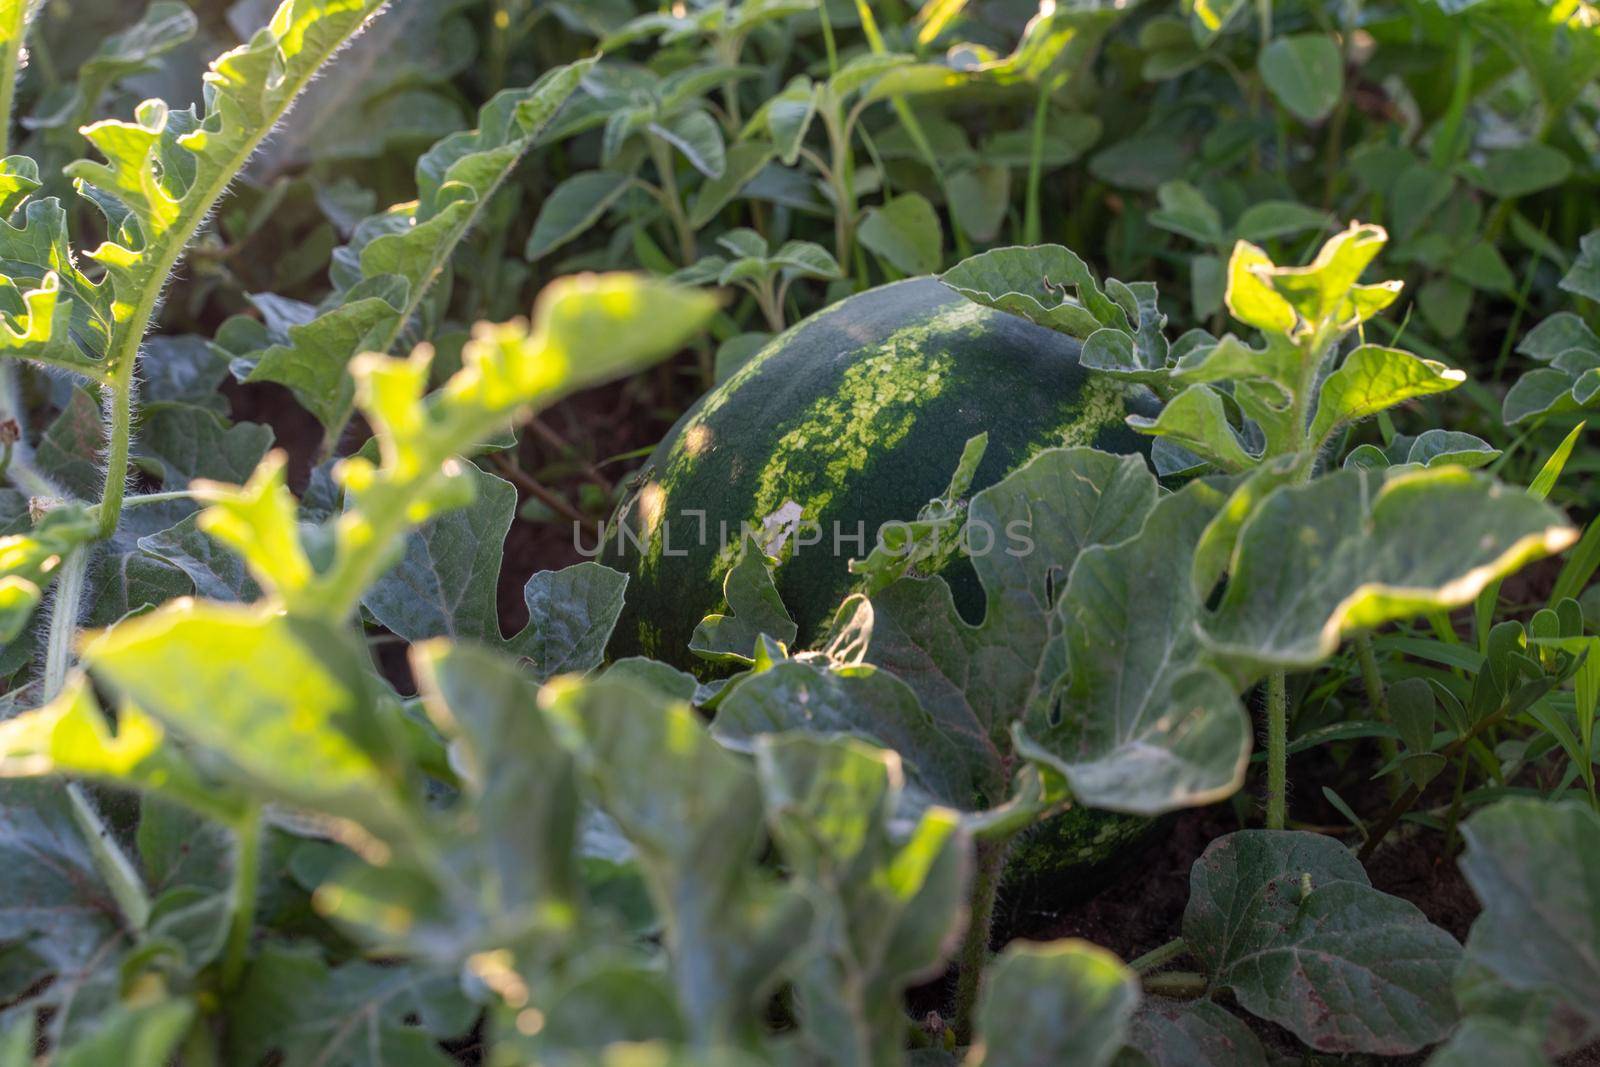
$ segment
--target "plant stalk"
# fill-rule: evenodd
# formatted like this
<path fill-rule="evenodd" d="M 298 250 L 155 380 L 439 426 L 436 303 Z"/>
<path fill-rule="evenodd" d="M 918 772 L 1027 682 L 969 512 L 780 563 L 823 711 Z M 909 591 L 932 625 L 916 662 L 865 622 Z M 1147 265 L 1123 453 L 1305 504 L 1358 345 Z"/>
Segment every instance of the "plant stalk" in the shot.
<path fill-rule="evenodd" d="M 220 978 L 224 989 L 234 989 L 243 973 L 253 928 L 258 887 L 262 829 L 262 821 L 258 805 L 250 805 L 234 828 L 237 847 L 232 883 L 231 918 Z"/>
<path fill-rule="evenodd" d="M 1287 821 L 1286 779 L 1287 743 L 1287 695 L 1286 676 L 1283 671 L 1275 671 L 1268 677 L 1267 686 L 1268 776 L 1266 825 L 1268 829 L 1283 829 Z"/>
<path fill-rule="evenodd" d="M 1148 994 L 1178 999 L 1196 999 L 1205 995 L 1208 988 L 1208 981 L 1205 975 L 1193 972 L 1166 972 L 1144 977 L 1142 983 L 1144 989 Z"/>
<path fill-rule="evenodd" d="M 995 903 L 1011 838 L 990 841 L 980 840 L 975 845 L 975 875 L 970 898 L 970 920 L 958 957 L 958 981 L 955 1006 L 954 1029 L 958 1043 L 970 1045 L 973 1035 L 975 1016 L 988 959 Z"/>
<path fill-rule="evenodd" d="M 1385 687 L 1377 661 L 1370 635 L 1362 634 L 1354 640 L 1361 676 L 1371 709 L 1380 721 L 1387 723 L 1391 721 Z M 1379 739 L 1380 750 L 1386 765 L 1393 763 L 1399 753 L 1399 746 L 1394 738 L 1385 737 Z M 1390 799 L 1400 794 L 1400 780 L 1395 777 L 1390 777 Z"/>
<path fill-rule="evenodd" d="M 1183 937 L 1178 937 L 1138 957 L 1129 963 L 1129 968 L 1141 975 L 1156 970 L 1187 952 L 1189 947 Z"/>
<path fill-rule="evenodd" d="M 84 589 L 90 550 L 86 545 L 70 552 L 62 563 L 56 582 L 56 588 L 47 625 L 46 652 L 40 704 L 49 702 L 61 691 L 72 663 L 73 647 Z"/>

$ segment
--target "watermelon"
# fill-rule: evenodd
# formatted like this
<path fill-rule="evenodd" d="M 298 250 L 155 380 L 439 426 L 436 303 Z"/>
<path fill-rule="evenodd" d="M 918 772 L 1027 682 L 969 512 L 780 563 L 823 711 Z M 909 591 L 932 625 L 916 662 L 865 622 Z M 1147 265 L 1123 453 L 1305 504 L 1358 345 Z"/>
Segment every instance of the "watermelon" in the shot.
<path fill-rule="evenodd" d="M 1078 366 L 1078 342 L 1012 315 L 973 303 L 932 278 L 919 278 L 879 287 L 832 305 L 781 334 L 687 412 L 645 462 L 611 525 L 601 560 L 631 574 L 624 610 L 610 648 L 612 656 L 645 655 L 693 670 L 702 668 L 686 647 L 702 617 L 723 608 L 722 581 L 738 554 L 744 523 L 754 530 L 802 517 L 821 530 L 819 543 L 792 547 L 775 575 L 780 595 L 799 626 L 798 647 L 808 647 L 856 582 L 847 561 L 866 556 L 882 523 L 913 519 L 922 506 L 945 490 L 968 438 L 987 431 L 990 440 L 971 492 L 992 485 L 1046 446 L 1089 445 L 1112 452 L 1148 451 L 1148 441 L 1125 426 L 1127 413 L 1155 414 L 1155 400 Z M 961 560 L 944 570 L 958 608 L 969 621 L 981 620 L 984 596 L 969 561 Z"/>

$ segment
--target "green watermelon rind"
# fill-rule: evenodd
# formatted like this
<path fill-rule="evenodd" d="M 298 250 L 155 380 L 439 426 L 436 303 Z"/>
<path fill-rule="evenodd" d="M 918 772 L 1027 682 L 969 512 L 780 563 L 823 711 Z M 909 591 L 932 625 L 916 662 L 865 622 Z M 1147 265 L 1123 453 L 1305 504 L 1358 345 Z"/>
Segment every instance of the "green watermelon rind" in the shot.
<path fill-rule="evenodd" d="M 801 648 L 816 636 L 854 583 L 847 559 L 866 555 L 882 522 L 912 519 L 926 501 L 942 492 L 968 438 L 988 431 L 990 444 L 971 491 L 990 486 L 1047 446 L 1090 445 L 1117 452 L 1148 451 L 1148 442 L 1124 425 L 1128 412 L 1149 413 L 1153 402 L 1139 391 L 1081 369 L 1076 340 L 972 302 L 930 277 L 889 284 L 842 301 L 788 329 L 688 411 L 653 453 L 610 528 L 602 561 L 631 573 L 628 597 L 611 649 L 613 656 L 643 654 L 694 670 L 703 668 L 686 651 L 690 634 L 704 615 L 723 609 L 722 580 L 741 548 L 740 531 L 793 504 L 824 528 L 823 544 L 796 552 L 786 544 L 774 579 L 800 628 Z M 945 573 L 959 608 L 968 616 L 982 615 L 982 592 L 969 562 L 961 559 Z M 831 540 L 836 522 L 843 536 L 836 555 Z"/>

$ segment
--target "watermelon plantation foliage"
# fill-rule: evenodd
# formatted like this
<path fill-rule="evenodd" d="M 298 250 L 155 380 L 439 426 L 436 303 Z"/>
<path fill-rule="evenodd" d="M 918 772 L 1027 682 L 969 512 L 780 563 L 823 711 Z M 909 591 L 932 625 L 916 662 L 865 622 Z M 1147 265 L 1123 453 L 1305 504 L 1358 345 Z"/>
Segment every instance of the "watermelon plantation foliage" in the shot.
<path fill-rule="evenodd" d="M 1452 1064 L 1545 1063 L 1600 1036 L 1600 818 L 1593 759 L 1600 667 L 1592 586 L 1600 545 L 1551 500 L 1564 470 L 1588 471 L 1579 418 L 1599 394 L 1600 229 L 1573 170 L 1594 171 L 1600 19 L 1584 0 L 1372 4 L 1016 4 L 771 1 L 674 4 L 336 0 L 151 5 L 132 26 L 109 5 L 0 0 L 0 110 L 23 152 L 0 157 L 0 701 L 0 1065 L 862 1064 L 1266 1065 L 1268 1045 Z M 572 504 L 518 464 L 520 427 L 578 453 L 547 421 L 578 393 L 690 350 L 605 395 L 721 381 L 656 455 L 674 507 L 722 500 L 755 534 L 667 581 L 587 561 L 526 579 L 526 621 L 507 633 L 495 595 L 518 485 L 581 520 L 644 495 L 575 460 L 599 499 Z M 995 942 L 1010 856 L 1054 850 L 1052 903 L 1174 811 L 1226 803 L 1236 824 L 1198 854 L 1175 938 L 1128 962 L 1084 940 Z M 821 349 L 873 359 L 892 356 L 945 361 L 954 390 L 909 454 L 887 432 L 840 440 L 839 383 L 818 378 Z M 920 463 L 916 478 L 880 490 L 890 533 L 824 574 L 771 555 L 758 521 L 791 496 L 808 520 L 827 516 L 821 496 Z M 1368 874 L 1374 853 L 1442 839 L 1482 907 L 1464 943 Z M 676 445 L 703 428 L 779 472 L 750 490 L 732 468 L 697 482 Z M 1320 796 L 1349 827 L 1316 824 L 1288 774 L 1297 752 L 1382 783 L 1357 798 L 1333 771 Z M 1501 582 L 1570 547 L 1547 598 Z M 1027 531 L 1027 551 L 972 551 L 978 528 Z M 765 373 L 790 411 L 742 410 Z M 1040 358 L 1020 385 L 998 361 L 1021 350 Z M 274 422 L 230 421 L 265 396 Z"/>

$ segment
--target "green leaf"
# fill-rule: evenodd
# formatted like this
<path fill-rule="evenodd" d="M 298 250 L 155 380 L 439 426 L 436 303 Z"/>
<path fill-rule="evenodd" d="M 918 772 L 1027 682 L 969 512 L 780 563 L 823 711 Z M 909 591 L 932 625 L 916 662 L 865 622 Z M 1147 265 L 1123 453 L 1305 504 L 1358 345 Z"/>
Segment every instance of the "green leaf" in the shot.
<path fill-rule="evenodd" d="M 29 204 L 24 228 L 5 236 L 5 283 L 26 308 L 0 342 L 11 355 L 58 365 L 101 379 L 128 374 L 157 298 L 187 244 L 247 160 L 330 56 L 383 5 L 374 0 L 334 4 L 330 0 L 285 0 L 270 24 L 244 44 L 218 57 L 206 75 L 205 114 L 172 110 L 154 99 L 139 106 L 133 122 L 106 120 L 84 127 L 82 133 L 105 158 L 105 163 L 77 160 L 64 170 L 107 217 L 109 236 L 98 248 L 81 253 L 104 269 L 104 280 L 94 284 L 70 265 L 64 217 L 53 199 Z"/>
<path fill-rule="evenodd" d="M 47 512 L 29 532 L 0 537 L 0 640 L 12 641 L 20 634 L 68 555 L 93 538 L 98 525 L 84 507 L 68 505 Z"/>
<path fill-rule="evenodd" d="M 1315 1050 L 1393 1055 L 1406 1054 L 1445 1038 L 1457 1019 L 1449 984 L 1462 952 L 1450 935 L 1428 923 L 1416 906 L 1373 889 L 1357 859 L 1338 841 L 1312 833 L 1258 830 L 1233 833 L 1211 843 L 1192 869 L 1190 899 L 1184 915 L 1183 935 L 1190 950 L 1210 974 L 1213 988 L 1228 989 L 1249 1012 L 1286 1027 Z"/>
<path fill-rule="evenodd" d="M 939 276 L 941 281 L 975 302 L 1029 319 L 1037 324 L 1084 340 L 1103 326 L 1131 330 L 1126 312 L 1106 296 L 1086 264 L 1073 251 L 1058 245 L 1000 248 L 970 257 Z"/>
<path fill-rule="evenodd" d="M 1127 1046 L 1116 1062 L 1116 1067 L 1267 1067 L 1266 1051 L 1250 1027 L 1237 1017 L 1211 1000 L 1180 1001 L 1146 998 L 1132 1018 Z"/>
<path fill-rule="evenodd" d="M 1154 191 L 1165 181 L 1179 177 L 1184 172 L 1190 152 L 1181 141 L 1167 136 L 1136 135 L 1116 142 L 1098 151 L 1089 159 L 1089 170 L 1094 176 L 1112 185 L 1130 189 Z"/>
<path fill-rule="evenodd" d="M 89 122 L 106 91 L 119 80 L 157 69 L 156 59 L 193 37 L 199 22 L 188 6 L 175 0 L 157 0 L 146 9 L 141 17 L 126 29 L 106 37 L 78 67 L 76 76 L 65 93 L 48 95 L 37 112 L 22 121 L 29 128 L 75 127 Z M 9 6 L 24 13 L 33 5 L 32 0 L 15 0 Z"/>
<path fill-rule="evenodd" d="M 512 659 L 479 646 L 435 640 L 413 647 L 413 671 L 429 717 L 450 745 L 450 765 L 457 774 L 465 801 L 459 813 L 462 832 L 452 837 L 452 867 L 474 887 L 490 928 L 507 923 L 532 924 L 551 942 L 573 927 L 581 877 L 575 841 L 579 831 L 581 801 L 575 787 L 573 759 L 559 744 L 549 720 L 535 712 L 538 685 Z M 447 921 L 458 925 L 461 917 L 452 915 Z"/>
<path fill-rule="evenodd" d="M 1547 363 L 1574 349 L 1600 356 L 1600 340 L 1583 319 L 1571 312 L 1560 312 L 1546 318 L 1518 343 L 1516 351 L 1540 362 Z"/>
<path fill-rule="evenodd" d="M 556 571 L 541 571 L 532 576 L 524 586 L 524 602 L 530 618 L 523 631 L 506 641 L 506 650 L 522 658 L 535 679 L 542 682 L 559 674 L 586 673 L 598 668 L 622 607 L 628 576 L 598 564 L 585 562 Z"/>
<path fill-rule="evenodd" d="M 135 446 L 136 455 L 160 465 L 162 489 L 169 491 L 188 488 L 195 478 L 229 481 L 243 481 L 253 472 L 274 442 L 273 430 L 265 424 L 244 422 L 232 424 L 209 410 L 184 404 L 160 403 L 146 406 Z"/>
<path fill-rule="evenodd" d="M 1388 474 L 1343 470 L 1305 485 L 1280 488 L 1263 500 L 1241 530 L 1231 579 L 1217 610 L 1203 623 L 1204 641 L 1221 654 L 1261 670 L 1314 666 L 1333 653 L 1344 635 L 1428 611 L 1467 604 L 1490 582 L 1571 544 L 1578 536 L 1557 511 L 1525 494 L 1458 467 L 1446 466 Z M 1460 547 L 1445 554 L 1437 550 L 1443 543 Z"/>
<path fill-rule="evenodd" d="M 649 131 L 677 149 L 695 168 L 708 178 L 714 180 L 722 177 L 726 169 L 726 149 L 720 126 L 707 112 L 699 110 L 690 110 L 660 122 L 651 122 L 646 126 Z"/>
<path fill-rule="evenodd" d="M 184 572 L 194 584 L 196 595 L 212 600 L 252 601 L 260 597 L 261 591 L 243 560 L 200 530 L 197 516 L 191 515 L 167 530 L 139 538 L 138 546 L 142 552 L 168 563 Z"/>
<path fill-rule="evenodd" d="M 572 748 L 602 807 L 638 851 L 638 860 L 662 923 L 670 970 L 690 1032 L 701 1045 L 713 1045 L 751 1032 L 756 1010 L 780 978 L 785 964 L 804 950 L 813 921 L 813 907 L 800 892 L 768 883 L 753 864 L 764 837 L 761 791 L 753 768 L 711 738 L 690 706 L 627 682 L 603 678 L 587 684 L 561 680 L 548 684 L 540 696 L 540 707 L 551 716 Z"/>
<path fill-rule="evenodd" d="M 953 221 L 975 242 L 986 243 L 994 241 L 1003 227 L 1010 205 L 1011 171 L 1002 165 L 981 164 L 948 176 L 947 185 Z"/>
<path fill-rule="evenodd" d="M 1489 152 L 1481 168 L 1476 169 L 1469 175 L 1476 184 L 1496 197 L 1514 199 L 1562 184 L 1571 173 L 1572 165 L 1568 155 L 1556 148 L 1537 141 L 1515 147 Z"/>
<path fill-rule="evenodd" d="M 842 277 L 843 272 L 836 259 L 828 250 L 813 242 L 799 241 L 787 241 L 772 256 L 770 262 L 789 276 L 806 277 L 823 280 L 830 280 Z"/>
<path fill-rule="evenodd" d="M 977 798 L 999 795 L 1006 787 L 996 762 L 986 754 L 984 746 L 953 732 L 924 712 L 915 692 L 891 673 L 868 665 L 830 668 L 788 660 L 743 678 L 719 703 L 712 733 L 730 747 L 750 750 L 761 736 L 798 732 L 859 737 L 899 754 L 912 807 L 918 811 L 934 802 L 964 811 L 972 809 Z"/>
<path fill-rule="evenodd" d="M 1338 45 L 1333 38 L 1319 34 L 1303 34 L 1275 39 L 1261 53 L 1258 68 L 1265 83 L 1279 103 L 1307 124 L 1320 122 L 1333 111 L 1343 91 L 1343 59 Z"/>
<path fill-rule="evenodd" d="M 1502 417 L 1508 426 L 1516 426 L 1543 415 L 1578 409 L 1579 405 L 1572 395 L 1575 378 L 1567 372 L 1552 368 L 1537 368 L 1522 375 L 1507 392 L 1502 407 Z"/>
<path fill-rule="evenodd" d="M 1195 626 L 1203 605 L 1188 581 L 1193 548 L 1223 500 L 1216 490 L 1197 482 L 1155 504 L 1138 536 L 1118 544 L 1100 544 L 1083 551 L 1070 575 L 1043 663 L 1066 671 L 1029 709 L 1017 734 L 1019 751 L 1065 777 L 1075 798 L 1089 806 L 1137 814 L 1152 814 L 1210 802 L 1234 793 L 1242 783 L 1251 743 L 1251 725 L 1232 684 L 1208 663 Z"/>
<path fill-rule="evenodd" d="M 942 224 L 932 205 L 919 193 L 903 193 L 882 206 L 868 209 L 858 231 L 860 243 L 906 275 L 918 275 L 936 273 L 943 265 L 944 242 Z"/>
<path fill-rule="evenodd" d="M 1468 935 L 1467 956 L 1516 990 L 1553 990 L 1567 1003 L 1588 1015 L 1591 1025 L 1600 1025 L 1600 962 L 1600 883 L 1593 868 L 1600 859 L 1600 817 L 1577 803 L 1552 804 L 1523 799 L 1503 800 L 1475 815 L 1462 826 L 1467 849 L 1459 864 L 1485 909 Z"/>
<path fill-rule="evenodd" d="M 973 627 L 959 616 L 943 579 L 901 580 L 870 599 L 874 618 L 865 638 L 867 661 L 895 672 L 913 691 L 936 728 L 968 754 L 966 768 L 983 791 L 962 809 L 999 805 L 1007 799 L 1001 792 L 1011 777 L 1012 726 L 1035 698 L 1036 686 L 1049 686 L 1066 667 L 1059 660 L 1045 661 L 1058 590 L 1086 548 L 1125 540 L 1138 532 L 1155 501 L 1156 484 L 1142 460 L 1081 449 L 1048 450 L 993 487 L 976 494 L 969 510 L 969 542 L 988 547 L 971 555 L 987 600 L 983 623 Z M 943 744 L 904 752 L 909 767 L 926 780 L 951 773 Z"/>
<path fill-rule="evenodd" d="M 1111 1063 L 1128 1032 L 1128 1025 L 1139 998 L 1137 977 L 1112 954 L 1085 941 L 1066 940 L 1043 943 L 1014 942 L 993 963 L 986 978 L 977 1017 L 978 1042 L 964 1061 L 967 1067 L 1020 1067 L 1033 1064 L 1055 1063 L 1086 1067 L 1103 1067 Z"/>
<path fill-rule="evenodd" d="M 1331 322 L 1340 326 L 1363 321 L 1393 300 L 1399 291 L 1398 283 L 1381 283 L 1375 286 L 1361 286 L 1356 283 L 1387 242 L 1387 234 L 1380 226 L 1352 223 L 1348 228 L 1325 242 L 1314 261 L 1305 267 L 1271 267 L 1266 272 L 1266 283 L 1309 325 Z"/>
<path fill-rule="evenodd" d="M 471 1026 L 472 1015 L 455 975 L 416 964 L 376 964 L 358 960 L 331 968 L 311 946 L 269 942 L 248 970 L 235 998 L 231 998 L 226 1055 L 229 1062 L 259 1062 L 275 1052 L 286 1062 L 315 1063 L 331 1067 L 446 1067 L 454 1061 L 436 1042 L 459 1035 Z"/>
<path fill-rule="evenodd" d="M 525 256 L 531 261 L 539 259 L 589 230 L 632 184 L 632 176 L 620 171 L 601 170 L 580 173 L 564 181 L 552 191 L 541 206 L 525 250 Z"/>
<path fill-rule="evenodd" d="M 451 134 L 422 154 L 415 167 L 418 201 L 398 215 L 391 210 L 359 225 L 357 242 L 334 256 L 348 260 L 348 277 L 335 271 L 336 291 L 312 321 L 289 329 L 289 342 L 258 353 L 249 381 L 274 381 L 289 386 L 328 429 L 338 429 L 349 416 L 354 389 L 344 367 L 360 351 L 391 352 L 464 237 L 477 222 L 490 199 L 595 64 L 590 60 L 555 68 L 528 88 L 502 91 L 480 109 L 476 130 Z"/>
<path fill-rule="evenodd" d="M 898 761 L 894 755 L 855 740 L 791 734 L 758 740 L 756 758 L 769 827 L 793 876 L 805 885 L 822 921 L 794 980 L 803 1038 L 822 1062 L 869 1067 L 900 1058 L 904 1044 L 904 992 L 909 986 L 943 972 L 946 959 L 965 926 L 970 845 L 954 811 L 927 809 L 913 828 L 902 834 L 892 830 L 897 815 Z"/>
<path fill-rule="evenodd" d="M 1332 224 L 1333 219 L 1327 212 L 1311 208 L 1296 201 L 1282 200 L 1268 200 L 1250 205 L 1240 215 L 1233 228 L 1237 238 L 1252 242 L 1260 242 L 1290 236 L 1310 230 L 1322 230 Z"/>
<path fill-rule="evenodd" d="M 1130 415 L 1126 421 L 1135 431 L 1171 440 L 1228 472 L 1241 472 L 1255 466 L 1257 459 L 1246 451 L 1228 420 L 1221 394 L 1206 384 L 1196 384 L 1188 387 L 1165 405 L 1156 417 Z"/>
<path fill-rule="evenodd" d="M 780 93 L 768 100 L 752 119 L 746 134 L 764 122 L 778 156 L 786 166 L 792 166 L 797 162 L 804 140 L 816 113 L 819 95 L 823 91 L 804 75 L 797 75 Z"/>
<path fill-rule="evenodd" d="M 1402 350 L 1367 344 L 1352 350 L 1341 366 L 1323 382 L 1311 428 L 1312 440 L 1324 442 L 1341 427 L 1369 417 L 1405 401 L 1453 389 L 1465 380 L 1465 373 L 1435 361 L 1422 359 Z"/>
<path fill-rule="evenodd" d="M 94 855 L 81 833 L 65 786 L 61 782 L 0 779 L 0 930 L 0 942 L 9 961 L 0 988 L 8 1004 L 30 993 L 28 1008 L 52 1008 L 57 1011 L 48 1028 L 53 1035 L 82 1026 L 76 1003 L 80 995 L 92 1003 L 97 995 L 85 987 L 99 979 L 99 968 L 119 959 L 132 939 L 123 930 L 118 905 L 97 871 Z M 47 988 L 35 988 L 47 979 L 54 979 Z"/>
<path fill-rule="evenodd" d="M 114 1005 L 88 1036 L 60 1050 L 53 1062 L 63 1067 L 99 1067 L 104 1064 L 156 1065 L 169 1062 L 188 1032 L 197 1009 L 189 1000 L 161 1000 L 136 1006 Z"/>
<path fill-rule="evenodd" d="M 765 141 L 743 141 L 727 149 L 725 169 L 720 177 L 707 180 L 697 191 L 689 212 L 689 225 L 696 229 L 704 227 L 752 181 L 772 160 L 776 151 L 773 145 Z M 529 259 L 538 258 L 530 252 Z"/>
<path fill-rule="evenodd" d="M 1169 181 L 1162 184 L 1157 191 L 1160 209 L 1148 215 L 1150 223 L 1208 246 L 1220 245 L 1224 239 L 1221 216 L 1199 189 L 1184 181 Z"/>
<path fill-rule="evenodd" d="M 95 676 L 173 732 L 226 757 L 228 775 L 259 795 L 359 824 L 370 833 L 402 844 L 410 834 L 415 814 L 399 789 L 401 740 L 393 711 L 381 708 L 363 651 L 338 629 L 266 609 L 179 601 L 100 635 L 83 652 Z M 182 687 L 170 684 L 174 676 L 185 679 Z"/>
<path fill-rule="evenodd" d="M 724 598 L 729 613 L 708 615 L 694 630 L 689 647 L 692 652 L 714 663 L 750 664 L 753 660 L 762 635 L 771 637 L 786 647 L 792 645 L 798 635 L 798 628 L 782 602 L 771 574 L 777 562 L 766 554 L 752 535 L 746 538 L 739 559 L 724 578 Z"/>
<path fill-rule="evenodd" d="M 0 765 L 8 775 L 31 776 L 70 774 L 160 793 L 167 798 L 226 821 L 235 818 L 241 807 L 237 793 L 221 788 L 201 774 L 182 753 L 165 744 L 162 728 L 135 707 L 124 707 L 118 717 L 115 736 L 86 681 L 80 676 L 69 680 L 61 693 L 45 706 L 17 715 L 0 725 Z"/>
<path fill-rule="evenodd" d="M 1600 301 L 1600 229 L 1585 235 L 1580 242 L 1580 253 L 1567 273 L 1559 283 L 1562 289 L 1591 300 Z"/>
<path fill-rule="evenodd" d="M 850 573 L 864 576 L 857 585 L 857 590 L 870 596 L 909 574 L 939 574 L 961 551 L 962 521 L 967 509 L 966 499 L 978 466 L 987 450 L 988 436 L 986 432 L 967 440 L 945 493 L 931 500 L 920 509 L 915 520 L 903 523 L 887 523 L 880 528 L 872 550 L 865 559 L 852 559 L 849 564 Z"/>
<path fill-rule="evenodd" d="M 1451 275 L 1479 290 L 1509 295 L 1514 292 L 1516 280 L 1498 249 L 1489 241 L 1479 241 L 1452 257 L 1450 264 Z"/>
<path fill-rule="evenodd" d="M 1537 1037 L 1499 1020 L 1490 1017 L 1468 1016 L 1454 1035 L 1427 1060 L 1427 1067 L 1474 1067 L 1486 1063 L 1493 1063 L 1502 1067 L 1549 1067 Z"/>
<path fill-rule="evenodd" d="M 1474 469 L 1490 464 L 1503 453 L 1472 434 L 1440 429 L 1428 429 L 1411 442 L 1406 461 L 1429 467 L 1437 465 L 1454 465 Z"/>
<path fill-rule="evenodd" d="M 508 482 L 470 466 L 467 473 L 474 487 L 471 503 L 436 516 L 406 537 L 402 556 L 363 594 L 362 605 L 382 624 L 408 642 L 434 637 L 498 642 L 500 635 L 496 597 L 504 544 L 515 513 L 518 492 Z"/>

